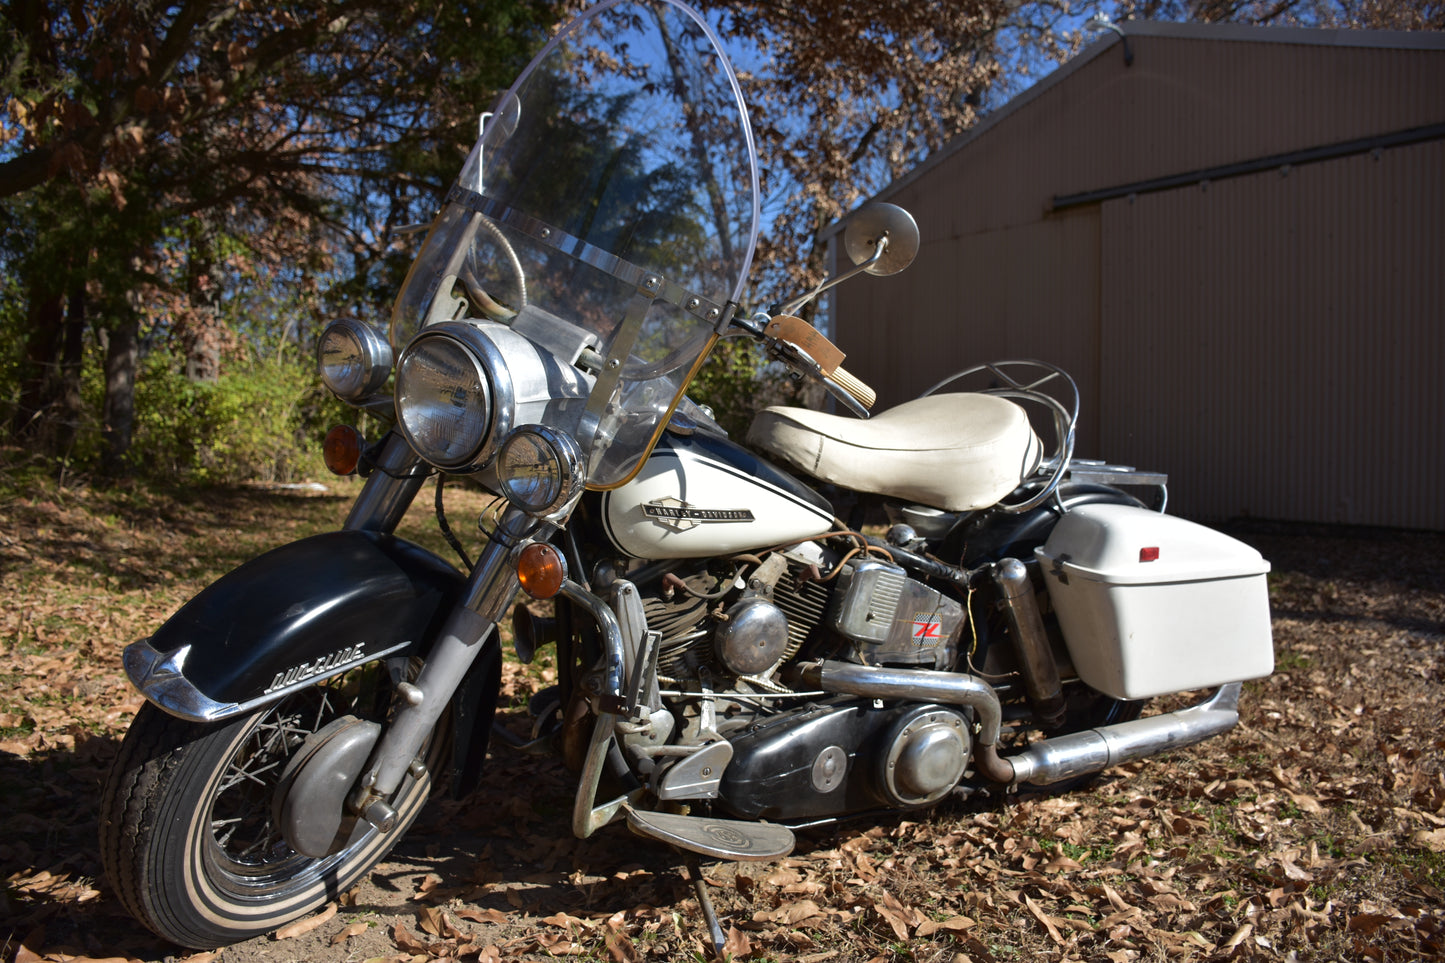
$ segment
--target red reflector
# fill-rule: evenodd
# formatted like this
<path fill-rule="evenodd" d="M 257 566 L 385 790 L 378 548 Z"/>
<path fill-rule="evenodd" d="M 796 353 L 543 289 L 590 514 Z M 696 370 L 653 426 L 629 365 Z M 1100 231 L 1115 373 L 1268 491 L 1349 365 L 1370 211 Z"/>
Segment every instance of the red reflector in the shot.
<path fill-rule="evenodd" d="M 1157 561 L 1160 556 L 1160 551 L 1158 547 L 1144 547 L 1139 550 L 1139 562 L 1150 562 Z"/>

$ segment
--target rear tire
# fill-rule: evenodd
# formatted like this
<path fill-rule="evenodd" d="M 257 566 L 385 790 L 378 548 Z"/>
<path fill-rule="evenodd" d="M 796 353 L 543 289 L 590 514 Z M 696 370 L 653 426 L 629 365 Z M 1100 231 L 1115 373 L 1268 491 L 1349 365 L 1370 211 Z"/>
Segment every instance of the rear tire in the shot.
<path fill-rule="evenodd" d="M 339 896 L 382 859 L 418 815 L 431 791 L 431 772 L 449 740 L 449 722 L 445 716 L 423 754 L 427 771 L 419 778 L 407 777 L 391 802 L 399 816 L 395 830 L 384 835 L 363 822 L 343 849 L 320 859 L 299 855 L 286 844 L 273 820 L 273 792 L 288 759 L 312 733 L 346 713 L 384 723 L 390 708 L 393 676 L 384 662 L 374 662 L 289 696 L 244 717 L 208 725 L 176 719 L 148 703 L 141 708 L 124 739 L 104 791 L 100 823 L 101 860 L 112 886 L 126 909 L 158 935 L 184 946 L 207 950 L 269 932 Z"/>

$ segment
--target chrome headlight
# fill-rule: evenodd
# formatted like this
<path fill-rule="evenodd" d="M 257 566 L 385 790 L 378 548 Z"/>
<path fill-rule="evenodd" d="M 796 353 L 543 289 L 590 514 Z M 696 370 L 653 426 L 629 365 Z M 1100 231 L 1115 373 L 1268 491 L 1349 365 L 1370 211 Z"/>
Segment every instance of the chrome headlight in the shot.
<path fill-rule="evenodd" d="M 401 353 L 397 366 L 395 406 L 400 430 L 419 456 L 436 467 L 453 472 L 485 468 L 515 425 L 550 425 L 566 434 L 572 431 L 583 414 L 592 383 L 590 377 L 572 365 L 562 363 L 552 352 L 500 324 L 483 321 L 448 321 L 427 326 Z M 560 452 L 572 439 L 556 442 Z"/>
<path fill-rule="evenodd" d="M 512 432 L 502 444 L 497 457 L 496 472 L 501 493 L 514 505 L 533 516 L 548 516 L 567 506 L 581 489 L 584 469 L 582 453 L 576 441 L 566 434 L 543 425 L 525 425 Z"/>
<path fill-rule="evenodd" d="M 354 319 L 340 319 L 329 324 L 318 341 L 317 350 L 318 367 L 324 384 L 341 400 L 354 404 L 362 403 L 381 389 L 389 375 L 393 358 L 390 343 L 382 333 L 362 322 Z"/>
<path fill-rule="evenodd" d="M 480 358 L 465 345 L 443 333 L 422 333 L 404 350 L 397 368 L 396 410 L 401 433 L 420 457 L 439 468 L 456 470 L 471 467 L 485 453 L 493 429 L 493 399 L 488 375 Z"/>

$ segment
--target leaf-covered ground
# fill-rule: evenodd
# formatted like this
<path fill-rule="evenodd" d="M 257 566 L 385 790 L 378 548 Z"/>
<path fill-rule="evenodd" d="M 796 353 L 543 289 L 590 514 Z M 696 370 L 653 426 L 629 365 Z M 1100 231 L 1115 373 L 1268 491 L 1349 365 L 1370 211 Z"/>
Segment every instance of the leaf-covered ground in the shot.
<path fill-rule="evenodd" d="M 813 831 L 790 858 L 763 864 L 703 863 L 702 878 L 723 919 L 733 959 L 820 961 L 1211 960 L 1408 960 L 1445 957 L 1445 725 L 1440 696 L 1445 664 L 1445 535 L 1254 529 L 1241 535 L 1270 557 L 1278 671 L 1245 689 L 1241 725 L 1226 738 L 1110 771 L 1090 789 L 1059 797 L 1024 796 L 946 805 L 926 815 L 890 816 Z M 464 801 L 436 800 L 387 862 L 335 905 L 283 931 L 210 954 L 191 954 L 156 939 L 125 916 L 100 876 L 95 839 L 98 787 L 138 701 L 119 673 L 119 653 L 215 576 L 267 547 L 339 525 L 352 490 L 334 482 L 330 494 L 245 490 L 169 495 L 70 489 L 0 478 L 0 795 L 0 960 L 424 961 L 575 958 L 613 961 L 707 959 L 712 954 L 691 885 L 673 855 L 614 826 L 583 842 L 566 831 L 572 781 L 559 764 L 495 750 L 488 787 Z M 507 686 L 517 706 L 548 669 L 508 669 Z M 441 552 L 426 504 L 415 510 L 406 527 Z M 461 492 L 452 520 L 476 514 L 480 501 Z"/>

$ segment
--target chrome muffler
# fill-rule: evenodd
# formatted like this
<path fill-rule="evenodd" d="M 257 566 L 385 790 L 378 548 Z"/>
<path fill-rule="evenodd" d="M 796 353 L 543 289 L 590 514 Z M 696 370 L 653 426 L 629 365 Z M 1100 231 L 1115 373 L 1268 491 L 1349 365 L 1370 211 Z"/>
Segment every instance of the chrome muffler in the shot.
<path fill-rule="evenodd" d="M 1040 786 L 1099 772 L 1117 765 L 1192 745 L 1232 729 L 1238 723 L 1238 701 L 1243 683 L 1235 682 L 1221 686 L 1207 701 L 1173 712 L 1064 735 L 1034 743 L 1022 752 L 1002 759 L 1012 770 L 1011 783 L 1027 783 Z"/>
<path fill-rule="evenodd" d="M 1102 771 L 1110 767 L 1198 743 L 1233 728 L 1238 722 L 1239 681 L 1223 685 L 1205 702 L 1174 712 L 1063 735 L 1037 742 L 1016 754 L 1001 758 L 996 751 L 1002 716 L 998 697 L 989 684 L 971 675 L 912 669 L 880 668 L 826 660 L 799 667 L 803 683 L 830 692 L 882 699 L 905 699 L 971 707 L 978 713 L 979 730 L 973 759 L 979 772 L 992 781 L 1014 785 L 1024 783 L 1041 786 Z"/>

